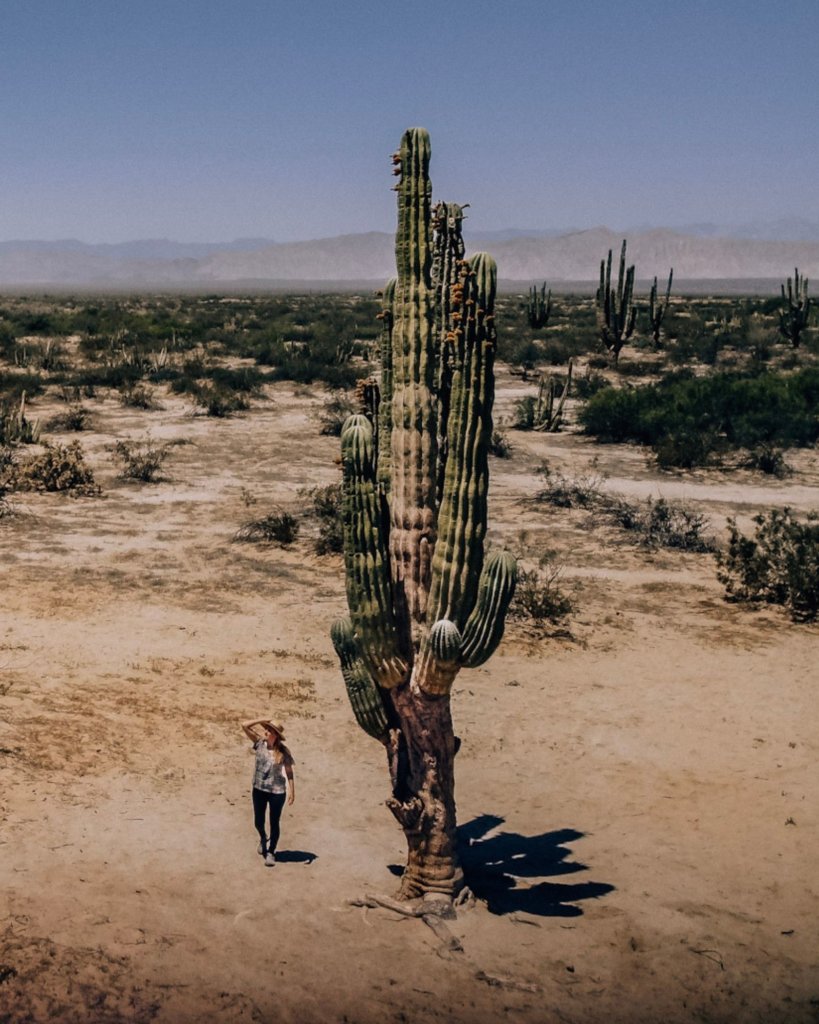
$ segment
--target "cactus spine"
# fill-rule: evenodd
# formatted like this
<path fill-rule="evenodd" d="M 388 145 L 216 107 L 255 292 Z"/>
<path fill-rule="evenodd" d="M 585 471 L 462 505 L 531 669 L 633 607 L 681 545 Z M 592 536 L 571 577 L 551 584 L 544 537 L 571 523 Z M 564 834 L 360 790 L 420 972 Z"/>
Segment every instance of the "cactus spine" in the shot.
<path fill-rule="evenodd" d="M 794 268 L 794 279 L 787 278 L 787 294 L 785 284 L 781 284 L 781 295 L 782 307 L 779 328 L 780 334 L 796 348 L 800 345 L 802 331 L 808 326 L 810 314 L 811 300 L 808 295 L 808 278 L 800 278 L 798 268 Z"/>
<path fill-rule="evenodd" d="M 670 304 L 670 293 L 673 276 L 673 269 L 671 267 L 664 299 L 658 299 L 658 285 L 657 276 L 654 277 L 649 299 L 649 319 L 655 349 L 659 348 L 661 343 L 661 334 L 662 324 Z"/>
<path fill-rule="evenodd" d="M 633 303 L 633 291 L 635 270 L 634 265 L 626 268 L 626 251 L 627 243 L 624 238 L 621 249 L 617 285 L 613 288 L 611 281 L 612 249 L 608 251 L 608 259 L 600 262 L 600 282 L 596 297 L 596 310 L 598 330 L 603 344 L 613 354 L 614 362 L 618 361 L 620 350 L 633 333 L 636 316 L 636 308 Z"/>
<path fill-rule="evenodd" d="M 552 307 L 551 300 L 551 289 L 546 294 L 546 284 L 545 281 L 539 291 L 535 285 L 530 286 L 529 295 L 526 307 L 527 320 L 531 329 L 542 329 L 548 325 Z"/>
<path fill-rule="evenodd" d="M 454 760 L 456 746 L 448 703 L 452 682 L 460 668 L 482 665 L 500 643 L 516 577 L 515 559 L 506 552 L 483 553 L 487 521 L 488 459 L 494 392 L 496 266 L 491 257 L 480 253 L 465 261 L 461 226 L 464 208 L 454 204 L 431 205 L 429 136 L 423 129 L 409 129 L 393 159 L 398 181 L 397 278 L 385 289 L 382 313 L 382 369 L 376 443 L 368 417 L 350 416 L 342 431 L 343 515 L 346 584 L 350 619 L 333 626 L 333 639 L 357 722 L 386 746 L 393 788 L 388 805 L 404 829 L 410 851 L 401 894 L 407 898 L 432 891 L 453 895 L 463 883 L 455 845 Z"/>

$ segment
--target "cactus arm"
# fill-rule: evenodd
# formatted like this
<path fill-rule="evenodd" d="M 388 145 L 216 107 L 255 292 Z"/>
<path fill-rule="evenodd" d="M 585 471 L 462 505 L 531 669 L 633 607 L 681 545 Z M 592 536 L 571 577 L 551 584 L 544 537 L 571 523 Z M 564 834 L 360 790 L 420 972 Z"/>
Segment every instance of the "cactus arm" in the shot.
<path fill-rule="evenodd" d="M 346 618 L 335 621 L 331 628 L 331 640 L 340 662 L 342 674 L 352 709 L 357 722 L 364 731 L 382 743 L 386 743 L 389 731 L 388 719 L 380 691 L 369 672 L 360 654 L 355 638 L 351 620 Z"/>
<path fill-rule="evenodd" d="M 460 657 L 462 665 L 471 668 L 478 667 L 486 661 L 496 649 L 503 635 L 507 610 L 514 594 L 517 576 L 516 559 L 507 551 L 492 551 L 487 556 L 481 576 L 476 604 L 463 630 Z"/>
<path fill-rule="evenodd" d="M 438 401 L 438 460 L 436 478 L 436 503 L 440 502 L 448 453 L 447 433 L 453 366 L 452 348 L 449 337 L 450 333 L 460 320 L 461 313 L 453 309 L 453 294 L 457 294 L 456 286 L 458 279 L 459 265 L 464 255 L 464 244 L 462 235 L 463 207 L 457 204 L 440 202 L 435 208 L 433 223 L 434 230 L 433 283 L 435 291 L 435 321 L 436 363 L 435 390 Z"/>
<path fill-rule="evenodd" d="M 393 309 L 393 366 L 390 559 L 396 600 L 415 624 L 423 623 L 429 587 L 431 553 L 435 540 L 435 481 L 437 432 L 432 395 L 434 380 L 433 296 L 431 280 L 429 136 L 422 128 L 405 131 L 397 158 L 400 181 L 398 187 L 398 225 L 396 235 L 397 277 Z"/>
<path fill-rule="evenodd" d="M 497 272 L 494 260 L 485 254 L 477 254 L 461 267 L 461 281 L 463 321 L 455 331 L 454 353 L 455 363 L 448 431 L 450 448 L 438 521 L 438 537 L 433 558 L 430 615 L 432 621 L 448 619 L 461 628 L 471 610 L 483 561 L 483 542 L 486 529 L 488 478 L 488 443 L 491 436 L 494 387 L 493 369 L 495 342 L 494 312 Z"/>
<path fill-rule="evenodd" d="M 382 322 L 380 353 L 381 353 L 381 395 L 379 409 L 377 440 L 378 446 L 377 469 L 377 481 L 382 492 L 385 496 L 389 495 L 391 475 L 391 443 L 393 383 L 392 374 L 392 335 L 394 295 L 396 282 L 393 277 L 386 284 L 382 298 L 382 309 L 378 315 Z"/>
<path fill-rule="evenodd" d="M 342 505 L 347 597 L 352 623 L 359 641 L 361 654 L 372 676 L 381 686 L 390 687 L 402 682 L 407 673 L 407 662 L 402 653 L 394 615 L 381 503 L 375 479 L 372 426 L 366 416 L 356 415 L 348 418 L 342 430 L 343 501 Z"/>

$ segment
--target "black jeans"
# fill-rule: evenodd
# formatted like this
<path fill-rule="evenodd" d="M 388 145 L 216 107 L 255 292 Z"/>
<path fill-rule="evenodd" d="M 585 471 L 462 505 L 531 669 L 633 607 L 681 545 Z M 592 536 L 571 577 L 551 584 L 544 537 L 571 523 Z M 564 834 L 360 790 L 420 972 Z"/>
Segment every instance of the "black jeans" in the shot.
<path fill-rule="evenodd" d="M 263 791 L 253 787 L 252 794 L 255 827 L 260 836 L 265 852 L 275 852 L 280 834 L 280 818 L 286 797 L 286 793 L 277 794 Z M 266 810 L 269 806 L 270 830 L 269 840 L 266 840 L 265 831 L 265 824 Z"/>

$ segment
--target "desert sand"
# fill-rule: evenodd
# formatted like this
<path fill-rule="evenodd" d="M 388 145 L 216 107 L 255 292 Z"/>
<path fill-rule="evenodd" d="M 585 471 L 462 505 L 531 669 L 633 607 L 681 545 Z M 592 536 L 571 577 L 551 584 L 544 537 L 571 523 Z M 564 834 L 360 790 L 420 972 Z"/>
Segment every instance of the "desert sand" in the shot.
<path fill-rule="evenodd" d="M 79 436 L 104 493 L 99 499 L 33 494 L 15 495 L 16 516 L 0 520 L 4 596 L 0 629 L 0 1022 L 489 1022 L 805 1022 L 819 1020 L 819 872 L 817 868 L 819 627 L 793 624 L 778 608 L 754 611 L 724 602 L 711 555 L 647 550 L 581 512 L 535 503 L 542 460 L 570 475 L 593 471 L 618 491 L 686 500 L 708 514 L 719 537 L 730 514 L 743 521 L 770 505 L 819 508 L 819 458 L 814 451 L 789 455 L 798 472 L 781 483 L 743 472 L 658 475 L 637 447 L 597 445 L 571 430 L 555 435 L 510 433 L 512 459 L 492 461 L 491 537 L 535 561 L 552 551 L 576 608 L 561 629 L 512 622 L 499 652 L 481 669 L 459 674 L 453 696 L 456 731 L 462 740 L 455 787 L 473 898 L 447 924 L 459 948 L 449 948 L 422 921 L 349 903 L 368 893 L 394 893 L 404 854 L 403 837 L 384 805 L 389 784 L 382 750 L 353 721 L 327 632 L 344 607 L 341 559 L 314 554 L 309 524 L 289 549 L 231 542 L 239 523 L 277 504 L 298 512 L 307 504 L 299 489 L 337 481 L 336 441 L 317 433 L 322 391 L 280 383 L 243 414 L 221 422 L 193 414 L 186 400 L 164 395 L 158 412 L 124 409 L 114 397 L 92 400 L 93 430 Z M 253 758 L 238 722 L 267 712 L 283 719 L 296 764 L 297 802 L 285 811 L 278 865 L 266 869 L 257 853 L 249 797 Z M 118 480 L 108 447 L 117 439 L 146 436 L 177 441 L 158 484 Z M 507 416 L 522 384 L 501 373 L 498 412 Z M 44 417 L 57 408 L 42 400 L 31 412 Z"/>

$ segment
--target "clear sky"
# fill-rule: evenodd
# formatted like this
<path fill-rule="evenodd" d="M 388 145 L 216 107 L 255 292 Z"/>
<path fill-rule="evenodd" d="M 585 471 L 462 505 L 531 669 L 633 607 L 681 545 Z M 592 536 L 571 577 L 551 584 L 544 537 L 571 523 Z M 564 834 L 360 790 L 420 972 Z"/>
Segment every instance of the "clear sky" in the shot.
<path fill-rule="evenodd" d="M 362 0 L 0 0 L 0 239 L 73 237 L 96 243 L 165 236 L 180 241 L 223 241 L 251 235 L 290 240 L 394 227 L 394 203 L 388 159 L 406 126 L 423 125 L 432 135 L 434 191 L 438 198 L 471 203 L 471 229 L 670 225 L 702 221 L 728 223 L 796 216 L 819 221 L 819 0 L 505 0 Z"/>

